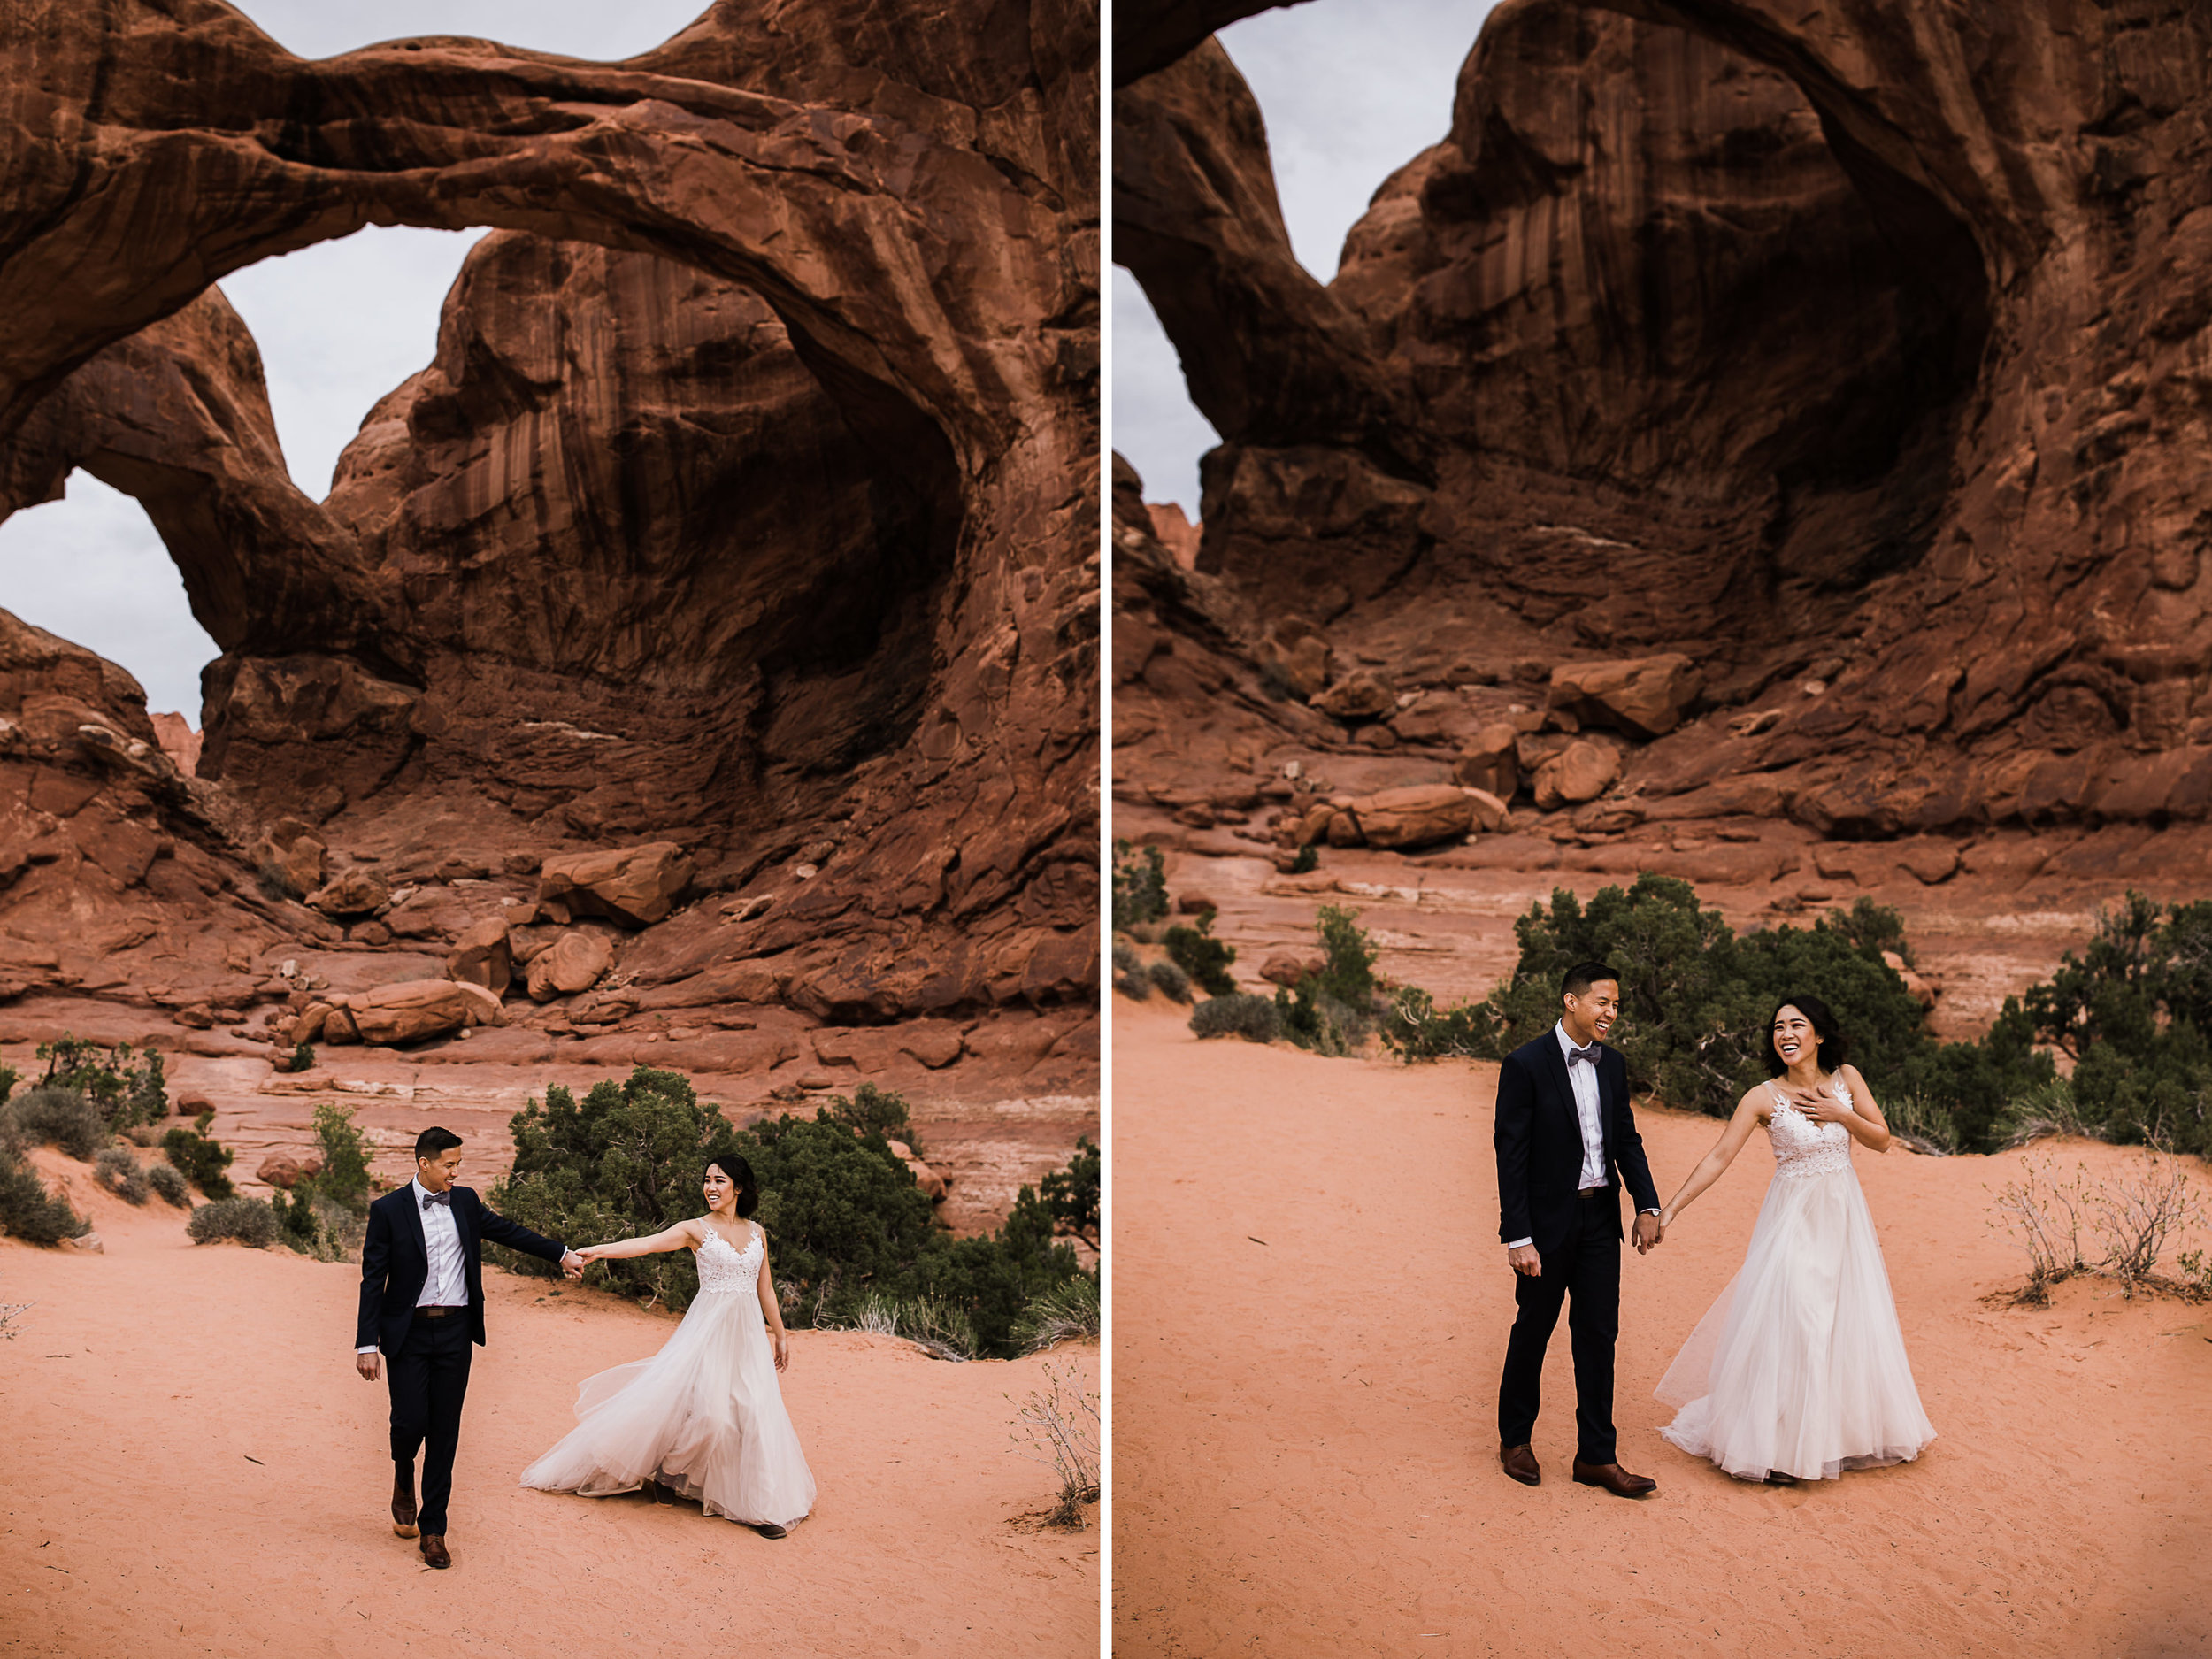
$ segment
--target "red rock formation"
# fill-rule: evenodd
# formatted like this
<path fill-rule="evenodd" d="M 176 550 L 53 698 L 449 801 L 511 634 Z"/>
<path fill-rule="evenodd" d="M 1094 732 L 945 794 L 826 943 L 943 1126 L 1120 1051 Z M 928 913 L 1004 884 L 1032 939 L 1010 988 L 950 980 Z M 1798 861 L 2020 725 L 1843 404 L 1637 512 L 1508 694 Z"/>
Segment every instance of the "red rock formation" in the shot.
<path fill-rule="evenodd" d="M 285 901 L 286 884 L 311 866 L 343 898 L 349 944 L 414 956 L 388 979 L 439 972 L 449 944 L 529 895 L 541 861 L 672 842 L 689 877 L 615 947 L 618 981 L 671 992 L 661 1013 L 717 1003 L 712 966 L 753 961 L 803 1018 L 860 1022 L 1030 1002 L 1079 1026 L 1096 983 L 1096 113 L 1094 12 L 1072 0 L 892 18 L 846 7 L 720 4 L 656 52 L 603 66 L 458 39 L 396 42 L 312 63 L 290 57 L 220 0 L 99 7 L 0 0 L 0 512 L 48 498 L 79 465 L 145 502 L 222 657 L 211 671 L 201 780 L 175 776 L 117 671 L 30 630 L 0 628 L 0 767 L 13 767 L 0 849 L 8 929 L 60 945 L 73 926 L 65 862 L 115 864 L 106 996 L 143 1002 L 152 979 L 205 979 L 192 994 L 269 992 L 274 956 L 339 942 L 338 927 Z M 504 227 L 477 247 L 446 305 L 434 363 L 379 403 L 319 504 L 284 473 L 251 338 L 210 281 L 244 264 L 376 222 Z M 156 970 L 114 948 L 197 933 L 212 941 L 188 964 Z M 30 987 L 57 996 L 93 983 L 65 961 Z"/>
<path fill-rule="evenodd" d="M 1277 618 L 1323 624 L 1348 669 L 1363 654 L 1398 686 L 1539 685 L 1557 665 L 1684 652 L 1703 671 L 1705 715 L 1632 752 L 1619 786 L 1655 818 L 1757 807 L 1833 835 L 1879 835 L 2055 818 L 2200 819 L 2212 806 L 2212 478 L 2194 461 L 2210 435 L 2201 363 L 2212 338 L 2212 214 L 2205 207 L 2212 15 L 2168 0 L 1971 14 L 1917 4 L 1509 0 L 1493 12 L 1463 70 L 1448 136 L 1386 180 L 1326 286 L 1290 260 L 1251 98 L 1215 47 L 1172 58 L 1117 98 L 1117 243 L 1183 355 L 1194 398 L 1225 439 L 1204 463 L 1202 572 L 1252 625 L 1227 655 L 1251 664 Z M 1131 757 L 1124 767 L 1163 776 L 1180 763 Z"/>

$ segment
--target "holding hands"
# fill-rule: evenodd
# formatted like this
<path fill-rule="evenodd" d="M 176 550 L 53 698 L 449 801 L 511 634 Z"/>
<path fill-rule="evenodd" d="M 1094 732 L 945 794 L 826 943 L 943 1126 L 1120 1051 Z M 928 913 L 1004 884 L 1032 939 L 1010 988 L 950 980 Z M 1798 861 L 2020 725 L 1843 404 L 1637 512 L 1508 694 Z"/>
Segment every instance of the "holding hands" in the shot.
<path fill-rule="evenodd" d="M 1656 1247 L 1663 1240 L 1665 1223 L 1664 1215 L 1638 1214 L 1633 1225 L 1632 1236 L 1635 1248 L 1639 1254 L 1643 1254 Z"/>
<path fill-rule="evenodd" d="M 580 1279 L 584 1268 L 593 1257 L 588 1248 L 581 1252 L 572 1249 L 565 1250 L 560 1263 L 565 1276 L 571 1279 Z"/>

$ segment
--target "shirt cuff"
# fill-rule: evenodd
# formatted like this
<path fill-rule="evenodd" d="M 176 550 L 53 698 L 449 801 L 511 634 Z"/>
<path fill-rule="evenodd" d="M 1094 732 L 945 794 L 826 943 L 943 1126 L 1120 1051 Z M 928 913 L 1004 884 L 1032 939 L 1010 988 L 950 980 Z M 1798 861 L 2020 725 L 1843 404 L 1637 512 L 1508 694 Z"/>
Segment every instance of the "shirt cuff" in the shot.
<path fill-rule="evenodd" d="M 1638 1212 L 1644 1215 L 1659 1216 L 1663 1212 L 1662 1207 L 1653 1207 L 1641 1210 Z"/>
<path fill-rule="evenodd" d="M 1532 1244 L 1532 1238 L 1525 1238 L 1510 1241 L 1505 1246 L 1509 1250 L 1526 1247 Z"/>
<path fill-rule="evenodd" d="M 378 1347 L 374 1344 L 365 1346 L 357 1347 L 356 1350 L 357 1355 L 372 1354 L 378 1352 Z"/>

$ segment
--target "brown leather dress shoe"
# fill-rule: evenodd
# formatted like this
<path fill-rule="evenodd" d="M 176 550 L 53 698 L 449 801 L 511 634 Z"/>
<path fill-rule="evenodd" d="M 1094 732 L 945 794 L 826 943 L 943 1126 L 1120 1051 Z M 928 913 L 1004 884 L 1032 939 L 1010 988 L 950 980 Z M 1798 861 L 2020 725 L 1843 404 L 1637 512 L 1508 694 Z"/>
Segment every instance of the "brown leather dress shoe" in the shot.
<path fill-rule="evenodd" d="M 419 1549 L 426 1563 L 432 1568 L 442 1570 L 450 1567 L 451 1560 L 442 1534 L 425 1534 L 420 1538 Z"/>
<path fill-rule="evenodd" d="M 391 1513 L 394 1532 L 398 1537 L 411 1539 L 418 1537 L 418 1505 L 410 1482 L 405 1484 L 396 1484 L 392 1496 Z"/>
<path fill-rule="evenodd" d="M 1578 1459 L 1572 1464 L 1572 1479 L 1578 1483 L 1600 1487 L 1619 1496 L 1632 1498 L 1646 1497 L 1656 1490 L 1656 1480 L 1627 1472 L 1617 1463 L 1600 1465 L 1586 1463 Z"/>
<path fill-rule="evenodd" d="M 1533 1487 L 1540 1485 L 1540 1470 L 1531 1446 L 1525 1444 L 1516 1447 L 1501 1447 L 1500 1457 L 1502 1465 L 1509 1477 L 1525 1486 Z"/>

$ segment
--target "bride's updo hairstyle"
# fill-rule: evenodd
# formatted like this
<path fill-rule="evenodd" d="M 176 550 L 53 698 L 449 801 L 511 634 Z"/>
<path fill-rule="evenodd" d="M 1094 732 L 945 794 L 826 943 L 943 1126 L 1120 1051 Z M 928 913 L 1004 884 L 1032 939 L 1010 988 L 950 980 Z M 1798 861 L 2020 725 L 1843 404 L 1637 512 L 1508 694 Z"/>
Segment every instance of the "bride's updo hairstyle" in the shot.
<path fill-rule="evenodd" d="M 710 1159 L 705 1170 L 719 1169 L 735 1186 L 734 1211 L 740 1218 L 749 1218 L 757 1208 L 758 1197 L 757 1179 L 747 1160 L 740 1155 L 726 1155 Z"/>
<path fill-rule="evenodd" d="M 1822 1072 L 1833 1075 L 1846 1064 L 1847 1043 L 1827 1003 L 1812 995 L 1792 995 L 1780 1000 L 1765 1025 L 1764 1057 L 1769 1076 L 1780 1076 L 1788 1069 L 1775 1047 L 1774 1026 L 1785 1008 L 1796 1008 L 1813 1026 L 1816 1043 L 1816 1063 Z"/>

